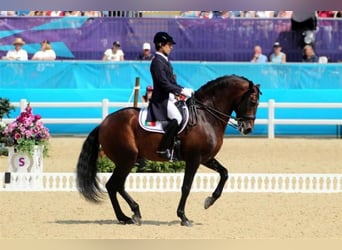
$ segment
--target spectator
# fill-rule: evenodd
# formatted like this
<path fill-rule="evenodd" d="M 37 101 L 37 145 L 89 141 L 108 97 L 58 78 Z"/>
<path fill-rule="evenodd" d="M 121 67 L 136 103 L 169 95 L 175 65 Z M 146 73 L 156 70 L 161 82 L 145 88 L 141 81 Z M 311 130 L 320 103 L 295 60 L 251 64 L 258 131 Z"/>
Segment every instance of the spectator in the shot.
<path fill-rule="evenodd" d="M 46 16 L 64 16 L 64 12 L 63 11 L 59 11 L 49 10 L 46 12 Z"/>
<path fill-rule="evenodd" d="M 213 11 L 201 11 L 200 16 L 200 18 L 207 19 L 212 19 L 214 15 Z"/>
<path fill-rule="evenodd" d="M 153 54 L 151 52 L 151 47 L 150 43 L 145 42 L 143 45 L 142 51 L 143 52 L 138 55 L 137 60 L 152 60 L 153 58 Z"/>
<path fill-rule="evenodd" d="M 254 55 L 252 59 L 251 58 L 251 62 L 256 63 L 265 63 L 267 62 L 267 58 L 263 53 L 262 55 L 262 50 L 261 46 L 257 45 L 254 48 Z"/>
<path fill-rule="evenodd" d="M 102 12 L 100 11 L 85 11 L 83 14 L 83 16 L 94 17 L 100 17 L 102 16 Z"/>
<path fill-rule="evenodd" d="M 67 16 L 82 16 L 82 12 L 81 11 L 77 11 L 73 10 L 75 11 L 65 11 L 64 15 Z"/>
<path fill-rule="evenodd" d="M 319 58 L 315 53 L 313 47 L 310 45 L 306 45 L 303 50 L 304 54 L 303 58 L 303 62 L 314 63 L 314 62 L 318 62 Z"/>
<path fill-rule="evenodd" d="M 30 11 L 28 15 L 29 16 L 46 16 L 46 11 L 41 11 L 37 10 L 39 11 Z"/>
<path fill-rule="evenodd" d="M 142 97 L 142 103 L 144 104 L 148 104 L 148 103 L 151 98 L 153 91 L 153 86 L 148 86 L 147 85 L 146 90 L 145 94 Z"/>
<path fill-rule="evenodd" d="M 293 13 L 293 11 L 278 11 L 277 15 L 276 16 L 276 17 L 281 18 L 291 18 Z"/>
<path fill-rule="evenodd" d="M 17 15 L 16 11 L 0 11 L 0 16 L 17 16 Z"/>
<path fill-rule="evenodd" d="M 275 42 L 273 46 L 273 52 L 270 57 L 270 62 L 275 63 L 285 63 L 286 61 L 286 54 L 281 51 L 282 49 L 282 48 L 279 42 Z"/>
<path fill-rule="evenodd" d="M 274 16 L 274 11 L 256 11 L 255 15 L 257 16 L 255 17 L 264 18 L 273 18 Z"/>
<path fill-rule="evenodd" d="M 241 17 L 250 18 L 255 18 L 256 16 L 256 11 L 244 11 L 241 13 Z"/>
<path fill-rule="evenodd" d="M 113 44 L 112 48 L 108 49 L 104 52 L 104 56 L 103 56 L 102 60 L 107 61 L 124 61 L 124 54 L 122 50 L 123 49 L 120 49 L 121 46 L 119 41 L 115 41 Z"/>
<path fill-rule="evenodd" d="M 201 11 L 184 11 L 183 13 L 182 11 L 180 16 L 183 17 L 199 17 L 201 13 Z"/>
<path fill-rule="evenodd" d="M 8 60 L 16 60 L 23 61 L 28 60 L 28 55 L 26 50 L 22 49 L 22 47 L 25 43 L 22 38 L 18 37 L 14 39 L 13 45 L 16 47 L 12 50 L 8 51 L 5 57 L 3 57 L 3 59 Z"/>
<path fill-rule="evenodd" d="M 317 16 L 320 18 L 331 18 L 335 17 L 336 13 L 336 11 L 331 11 L 331 10 L 329 11 L 317 11 Z"/>
<path fill-rule="evenodd" d="M 34 54 L 32 58 L 32 60 L 55 60 L 56 58 L 56 54 L 54 50 L 52 48 L 49 41 L 47 40 L 43 40 L 41 43 L 41 49 Z"/>
<path fill-rule="evenodd" d="M 336 11 L 335 16 L 337 18 L 342 18 L 342 11 Z"/>

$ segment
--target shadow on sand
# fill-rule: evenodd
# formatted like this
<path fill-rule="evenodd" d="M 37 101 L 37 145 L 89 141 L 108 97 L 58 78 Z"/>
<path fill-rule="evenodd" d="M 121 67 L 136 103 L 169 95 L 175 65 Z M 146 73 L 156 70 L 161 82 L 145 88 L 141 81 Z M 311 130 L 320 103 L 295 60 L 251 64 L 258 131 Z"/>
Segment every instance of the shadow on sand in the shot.
<path fill-rule="evenodd" d="M 53 223 L 67 225 L 87 224 L 109 225 L 114 225 L 112 224 L 122 225 L 116 220 L 57 220 L 53 222 L 50 223 Z M 180 225 L 180 221 L 179 220 L 169 221 L 160 221 L 146 220 L 142 220 L 141 225 L 149 225 L 158 226 L 165 225 L 169 226 L 176 225 Z M 192 222 L 194 226 L 195 225 L 203 225 L 200 223 L 196 223 Z"/>

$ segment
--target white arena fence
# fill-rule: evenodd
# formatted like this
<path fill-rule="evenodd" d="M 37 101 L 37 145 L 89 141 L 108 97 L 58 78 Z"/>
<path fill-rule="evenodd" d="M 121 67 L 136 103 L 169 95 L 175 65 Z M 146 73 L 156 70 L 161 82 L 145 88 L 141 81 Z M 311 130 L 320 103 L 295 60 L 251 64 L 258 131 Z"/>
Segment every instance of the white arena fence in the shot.
<path fill-rule="evenodd" d="M 275 138 L 275 125 L 331 125 L 342 126 L 342 119 L 327 119 L 323 118 L 319 119 L 279 119 L 275 118 L 275 110 L 283 108 L 306 108 L 311 109 L 315 108 L 324 109 L 342 109 L 342 103 L 277 103 L 272 98 L 269 101 L 260 103 L 259 107 L 268 109 L 268 119 L 256 119 L 256 124 L 268 125 L 268 138 Z M 52 108 L 95 108 L 97 107 L 102 109 L 102 118 L 42 118 L 43 122 L 47 124 L 99 124 L 109 113 L 109 108 L 122 108 L 132 106 L 132 103 L 128 102 L 111 102 L 107 99 L 104 99 L 100 102 L 30 102 L 31 107 Z M 20 108 L 23 112 L 28 102 L 24 98 L 19 102 L 13 102 L 12 105 Z M 14 119 L 2 119 L 6 123 L 11 121 Z M 142 103 L 138 103 L 138 106 L 142 106 Z"/>
<path fill-rule="evenodd" d="M 245 174 L 245 173 L 231 174 L 222 192 L 239 193 L 342 193 L 342 174 L 286 174 L 282 173 L 276 174 L 254 173 Z M 76 184 L 76 177 L 75 173 L 12 173 L 5 183 L 5 173 L 0 173 L 0 191 L 62 191 L 66 192 L 77 191 Z M 126 180 L 126 190 L 132 192 L 180 192 L 184 173 L 131 173 Z M 213 192 L 216 187 L 220 177 L 215 173 L 197 173 L 194 180 L 191 192 Z M 98 176 L 101 188 L 105 191 L 104 187 L 106 182 L 110 177 L 112 173 L 99 173 Z"/>

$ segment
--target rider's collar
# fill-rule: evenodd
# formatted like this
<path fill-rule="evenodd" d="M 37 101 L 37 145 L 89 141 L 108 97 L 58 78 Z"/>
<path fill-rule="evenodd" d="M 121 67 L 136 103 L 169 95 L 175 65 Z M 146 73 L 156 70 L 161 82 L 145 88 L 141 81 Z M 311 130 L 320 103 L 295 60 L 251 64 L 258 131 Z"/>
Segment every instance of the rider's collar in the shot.
<path fill-rule="evenodd" d="M 154 53 L 156 53 L 156 54 L 160 55 L 164 58 L 166 58 L 164 59 L 168 61 L 168 57 L 162 53 L 158 51 Z"/>

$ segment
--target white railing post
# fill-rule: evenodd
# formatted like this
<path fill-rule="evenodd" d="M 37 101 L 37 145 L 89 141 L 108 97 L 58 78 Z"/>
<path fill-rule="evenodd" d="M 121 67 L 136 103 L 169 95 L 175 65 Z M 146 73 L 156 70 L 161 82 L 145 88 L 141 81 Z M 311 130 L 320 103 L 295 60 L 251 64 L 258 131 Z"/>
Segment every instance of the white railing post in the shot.
<path fill-rule="evenodd" d="M 21 99 L 20 102 L 20 108 L 21 112 L 24 112 L 26 107 L 28 103 L 26 99 Z"/>
<path fill-rule="evenodd" d="M 109 100 L 107 99 L 103 99 L 102 102 L 102 120 L 106 118 L 105 117 L 109 114 Z"/>
<path fill-rule="evenodd" d="M 275 116 L 275 103 L 274 99 L 270 99 L 268 102 L 268 137 L 269 139 L 273 139 L 275 136 L 275 126 L 274 122 Z"/>

